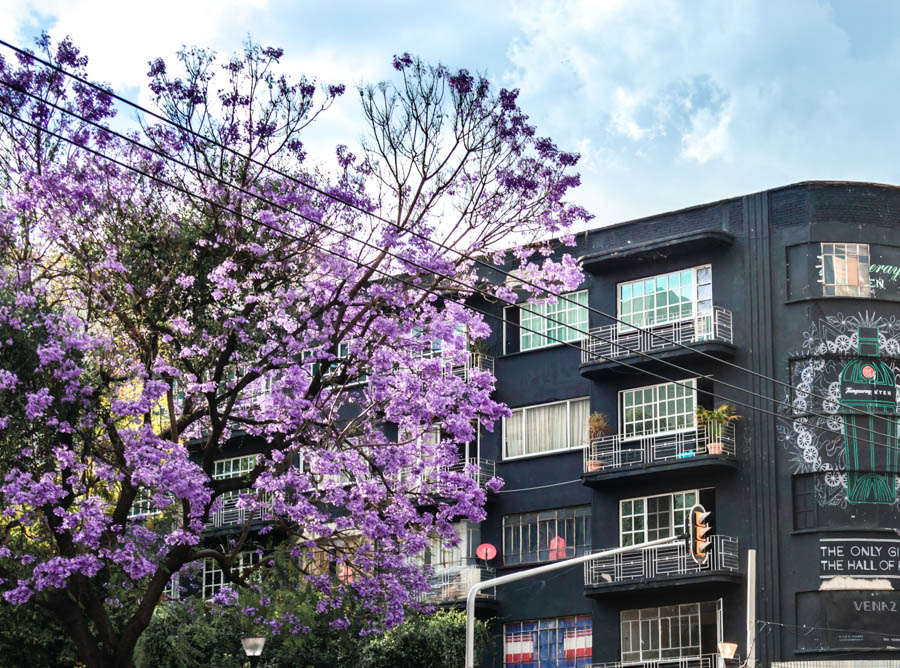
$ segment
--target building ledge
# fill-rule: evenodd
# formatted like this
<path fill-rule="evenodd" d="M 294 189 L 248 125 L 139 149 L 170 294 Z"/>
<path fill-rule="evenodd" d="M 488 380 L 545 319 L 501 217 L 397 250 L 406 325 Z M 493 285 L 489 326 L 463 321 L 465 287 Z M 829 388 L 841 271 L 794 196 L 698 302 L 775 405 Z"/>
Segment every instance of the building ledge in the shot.
<path fill-rule="evenodd" d="M 669 236 L 655 240 L 610 250 L 606 250 L 582 255 L 579 259 L 583 267 L 588 271 L 595 274 L 613 271 L 634 263 L 655 261 L 677 255 L 684 255 L 712 248 L 732 246 L 735 236 L 720 229 L 710 229 Z"/>
<path fill-rule="evenodd" d="M 611 468 L 606 468 L 596 471 L 587 471 L 582 474 L 583 484 L 592 487 L 599 487 L 614 484 L 620 481 L 629 482 L 637 478 L 649 478 L 656 475 L 663 476 L 674 472 L 732 470 L 737 469 L 737 459 L 732 455 L 725 454 L 719 455 L 706 454 L 672 461 L 641 463 Z"/>
<path fill-rule="evenodd" d="M 666 362 L 677 361 L 678 363 L 704 360 L 705 355 L 712 355 L 720 359 L 730 358 L 734 357 L 737 349 L 733 344 L 721 341 L 707 341 L 687 344 L 686 347 L 670 346 L 657 350 L 649 351 L 644 354 L 637 354 L 609 359 L 596 359 L 581 363 L 579 369 L 582 376 L 595 379 L 617 375 L 633 374 L 669 368 Z M 629 368 L 624 365 L 628 365 L 636 368 Z"/>
<path fill-rule="evenodd" d="M 661 593 L 691 585 L 734 584 L 741 582 L 743 578 L 742 574 L 723 570 L 721 571 L 701 571 L 694 573 L 687 573 L 675 576 L 664 576 L 652 578 L 638 578 L 630 580 L 600 584 L 586 585 L 584 589 L 584 595 L 591 598 L 611 598 L 617 596 L 629 594 L 636 591 L 646 591 L 650 590 Z"/>

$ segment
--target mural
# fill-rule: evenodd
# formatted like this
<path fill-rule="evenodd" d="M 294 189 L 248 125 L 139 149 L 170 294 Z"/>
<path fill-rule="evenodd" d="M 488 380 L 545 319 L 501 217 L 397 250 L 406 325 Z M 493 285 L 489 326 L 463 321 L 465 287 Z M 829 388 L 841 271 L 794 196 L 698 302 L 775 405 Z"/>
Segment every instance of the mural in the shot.
<path fill-rule="evenodd" d="M 861 313 L 849 316 L 838 314 L 816 321 L 804 335 L 802 348 L 790 356 L 790 384 L 796 389 L 785 396 L 797 421 L 780 421 L 777 428 L 780 443 L 787 450 L 793 473 L 820 473 L 823 484 L 816 485 L 816 501 L 821 506 L 860 504 L 899 505 L 900 478 L 897 474 L 900 451 L 897 429 L 899 388 L 896 367 L 900 362 L 900 319 Z M 851 409 L 855 409 L 872 415 L 854 414 Z"/>

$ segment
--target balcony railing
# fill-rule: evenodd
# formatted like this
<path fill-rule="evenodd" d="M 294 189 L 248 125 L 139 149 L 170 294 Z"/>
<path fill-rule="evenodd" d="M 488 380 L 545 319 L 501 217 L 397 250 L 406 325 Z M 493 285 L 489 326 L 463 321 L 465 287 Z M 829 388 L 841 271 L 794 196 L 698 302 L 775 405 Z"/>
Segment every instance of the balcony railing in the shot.
<path fill-rule="evenodd" d="M 476 458 L 469 458 L 449 467 L 449 471 L 460 472 L 464 472 L 468 467 L 479 486 L 483 487 L 491 478 L 495 477 L 496 471 L 496 463 L 494 459 Z"/>
<path fill-rule="evenodd" d="M 618 554 L 584 563 L 585 586 L 590 586 L 623 583 L 635 580 L 672 577 L 705 571 L 718 572 L 737 572 L 739 568 L 739 546 L 737 538 L 721 535 L 714 535 L 708 552 L 709 556 L 705 564 L 699 565 L 693 559 L 684 541 L 670 545 L 648 548 L 635 552 Z"/>
<path fill-rule="evenodd" d="M 252 520 L 262 520 L 269 519 L 266 509 L 258 506 L 252 510 L 244 507 L 238 507 L 239 498 L 238 494 L 222 495 L 221 507 L 219 510 L 210 513 L 207 528 L 216 528 L 227 526 L 241 525 L 251 518 L 252 512 Z"/>
<path fill-rule="evenodd" d="M 494 570 L 483 566 L 471 565 L 464 562 L 459 564 L 442 568 L 429 578 L 429 590 L 416 598 L 421 602 L 434 605 L 454 601 L 465 600 L 469 590 L 472 586 L 495 576 Z M 488 588 L 479 593 L 479 598 L 486 599 L 495 599 L 495 588 Z"/>
<path fill-rule="evenodd" d="M 447 360 L 443 366 L 442 375 L 454 375 L 468 382 L 472 370 L 476 369 L 494 374 L 495 366 L 495 361 L 493 357 L 476 352 L 470 352 L 467 353 L 464 363 L 458 364 L 454 364 Z M 442 358 L 442 351 L 429 351 L 420 356 L 425 359 L 436 358 Z"/>
<path fill-rule="evenodd" d="M 584 451 L 584 472 L 591 473 L 613 469 L 621 469 L 649 464 L 674 462 L 710 455 L 718 455 L 735 456 L 735 431 L 733 423 L 724 426 L 712 425 L 685 431 L 661 435 L 653 435 L 627 440 L 620 433 L 593 440 Z"/>
<path fill-rule="evenodd" d="M 712 313 L 658 325 L 651 325 L 639 330 L 619 323 L 591 329 L 588 337 L 582 340 L 582 364 L 631 356 L 640 353 L 653 352 L 679 345 L 687 345 L 709 341 L 733 343 L 732 312 L 720 307 L 713 307 Z"/>
<path fill-rule="evenodd" d="M 619 662 L 599 663 L 592 664 L 593 668 L 723 668 L 735 668 L 741 664 L 740 658 L 736 656 L 731 659 L 724 659 L 720 654 L 716 653 L 652 660 L 630 661 Z"/>

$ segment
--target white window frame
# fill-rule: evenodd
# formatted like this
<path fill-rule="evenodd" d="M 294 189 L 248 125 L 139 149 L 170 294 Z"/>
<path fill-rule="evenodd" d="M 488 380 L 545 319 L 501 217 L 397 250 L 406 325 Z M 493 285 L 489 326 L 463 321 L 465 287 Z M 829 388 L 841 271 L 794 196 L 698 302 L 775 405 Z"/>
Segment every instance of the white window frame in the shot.
<path fill-rule="evenodd" d="M 620 434 L 621 440 L 625 442 L 649 438 L 653 438 L 696 430 L 697 382 L 698 378 L 691 378 L 669 383 L 665 383 L 620 390 L 618 399 Z M 672 416 L 666 415 L 665 418 L 676 417 L 683 415 L 689 417 L 689 424 L 683 427 L 677 426 L 673 429 L 658 429 L 658 423 L 662 418 L 657 408 L 664 402 L 671 400 L 667 398 L 660 401 L 659 396 L 660 388 L 672 387 L 676 393 L 684 391 L 686 385 L 690 385 L 693 389 L 692 394 L 683 396 L 681 400 L 687 401 L 689 395 L 693 400 L 693 410 L 673 413 Z M 633 404 L 631 408 L 638 406 L 654 406 L 654 413 L 652 418 L 653 430 L 646 433 L 629 435 L 627 425 L 639 422 L 635 420 L 627 421 L 626 397 L 630 394 L 642 393 L 648 390 L 652 391 L 655 395 L 652 404 Z M 676 396 L 675 401 L 680 399 Z"/>
<path fill-rule="evenodd" d="M 624 547 L 646 541 L 649 533 L 649 513 L 648 508 L 650 499 L 669 498 L 669 521 L 670 535 L 674 535 L 679 532 L 679 528 L 684 522 L 684 516 L 694 504 L 699 502 L 699 489 L 689 489 L 669 493 L 622 499 L 619 502 L 619 546 Z M 641 501 L 643 510 L 640 514 L 633 511 L 634 504 Z M 626 517 L 632 519 L 631 528 L 626 531 L 625 524 Z M 681 508 L 676 509 L 675 505 L 676 497 L 682 497 Z M 638 516 L 642 519 L 640 529 L 635 528 L 635 520 Z M 625 510 L 627 503 L 631 506 L 632 512 L 626 515 Z M 687 496 L 692 494 L 694 501 L 687 505 Z M 639 534 L 642 540 L 634 540 Z M 630 542 L 626 537 L 631 538 Z"/>
<path fill-rule="evenodd" d="M 224 573 L 215 560 L 208 558 L 204 560 L 202 591 L 202 599 L 208 599 L 220 592 L 225 585 Z M 246 551 L 238 553 L 236 562 L 231 569 L 233 575 L 239 576 L 252 567 L 260 562 L 260 555 L 255 551 Z"/>
<path fill-rule="evenodd" d="M 683 321 L 711 315 L 713 307 L 712 284 L 712 264 L 706 264 L 619 283 L 617 287 L 617 316 L 620 321 L 619 330 L 623 332 L 656 327 L 675 322 Z M 646 313 L 656 314 L 658 307 L 654 296 L 654 307 L 650 309 L 643 308 L 638 311 L 630 310 L 626 313 L 623 307 L 623 293 L 627 290 L 634 291 L 640 286 L 641 294 L 640 299 L 647 298 L 643 293 L 647 283 L 654 282 L 653 296 L 671 291 L 656 291 L 660 280 L 671 281 L 670 277 L 681 275 L 687 272 L 691 273 L 693 288 L 690 301 L 690 314 L 682 314 L 681 304 L 675 317 L 670 317 L 668 312 L 664 318 L 647 322 Z M 635 323 L 632 316 L 638 312 L 643 314 L 642 321 Z M 639 297 L 633 294 L 626 299 L 631 302 Z M 705 279 L 701 280 L 702 270 L 707 270 Z M 668 311 L 675 305 L 666 304 L 664 308 Z"/>
<path fill-rule="evenodd" d="M 572 444 L 572 419 L 571 402 L 584 401 L 590 402 L 590 398 L 586 396 L 563 400 L 512 408 L 512 417 L 503 419 L 502 428 L 502 445 L 503 461 L 509 461 L 533 457 L 537 457 L 562 453 L 580 449 L 588 446 L 590 441 L 589 435 L 584 444 Z M 526 416 L 527 411 L 563 403 L 567 404 L 567 414 L 566 418 L 567 430 L 566 440 L 567 447 L 532 453 L 527 452 L 526 425 L 527 425 Z M 522 422 L 521 429 L 523 444 L 523 455 L 507 455 L 507 421 L 516 419 L 517 414 Z"/>
<path fill-rule="evenodd" d="M 129 519 L 144 518 L 160 514 L 161 510 L 156 505 L 153 501 L 151 491 L 146 488 L 139 488 L 130 508 L 128 516 Z"/>
<path fill-rule="evenodd" d="M 870 271 L 871 263 L 871 256 L 869 244 L 861 243 L 821 242 L 818 267 L 819 271 L 819 282 L 822 286 L 822 295 L 828 297 L 862 297 L 867 298 L 872 296 Z M 826 273 L 830 262 L 833 282 L 828 282 Z M 851 274 L 854 273 L 855 283 L 849 281 Z M 846 282 L 838 282 L 838 278 L 843 278 Z M 851 266 L 855 270 L 851 273 Z"/>
<path fill-rule="evenodd" d="M 722 599 L 711 601 L 679 604 L 649 608 L 625 610 L 620 611 L 620 642 L 622 663 L 675 662 L 681 659 L 700 656 L 704 646 L 702 634 L 702 616 L 714 612 L 716 617 L 716 635 L 715 642 L 705 643 L 709 646 L 715 646 L 722 638 Z M 686 644 L 681 632 L 685 625 L 683 620 L 687 620 L 688 636 Z M 629 631 L 631 644 L 626 643 L 626 627 Z M 671 641 L 676 632 L 679 639 L 678 645 Z M 670 642 L 663 648 L 663 641 L 667 636 Z M 676 612 L 664 616 L 663 613 Z M 691 637 L 696 633 L 696 641 Z M 650 634 L 645 641 L 643 636 Z M 668 629 L 667 633 L 663 633 L 664 628 Z"/>
<path fill-rule="evenodd" d="M 504 307 L 503 330 L 503 351 L 507 355 L 507 341 L 506 324 L 509 320 L 507 316 L 509 309 L 519 309 L 519 327 L 518 325 L 519 348 L 518 352 L 527 352 L 562 345 L 569 342 L 579 341 L 586 336 L 589 329 L 588 289 L 584 289 L 560 295 L 555 304 L 550 304 L 546 301 L 535 303 L 524 302 L 520 304 Z M 562 334 L 552 336 L 553 340 L 546 343 L 525 348 L 522 341 L 525 335 L 549 339 L 548 329 L 562 328 Z M 569 315 L 573 313 L 575 322 L 569 322 Z M 524 316 L 527 310 L 529 316 L 527 324 Z M 583 303 L 572 304 L 571 301 L 581 301 L 583 296 Z M 551 313 L 547 314 L 547 309 L 553 309 Z"/>

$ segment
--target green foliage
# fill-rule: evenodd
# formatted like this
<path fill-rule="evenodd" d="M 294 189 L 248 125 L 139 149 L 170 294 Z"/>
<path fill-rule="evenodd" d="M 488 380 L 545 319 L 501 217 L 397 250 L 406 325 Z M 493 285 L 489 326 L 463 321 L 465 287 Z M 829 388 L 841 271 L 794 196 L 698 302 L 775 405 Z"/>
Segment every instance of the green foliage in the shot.
<path fill-rule="evenodd" d="M 394 668 L 398 666 L 405 668 L 458 668 L 465 665 L 465 636 L 466 616 L 462 610 L 439 610 L 430 616 L 422 614 L 410 616 L 406 622 L 381 636 L 371 638 L 361 651 L 360 668 Z M 476 665 L 480 665 L 481 659 L 488 650 L 491 641 L 486 622 L 476 621 L 475 636 Z"/>
<path fill-rule="evenodd" d="M 74 644 L 53 617 L 37 604 L 31 603 L 15 606 L 0 601 L 0 664 L 6 668 L 71 668 L 76 664 L 77 658 Z"/>

